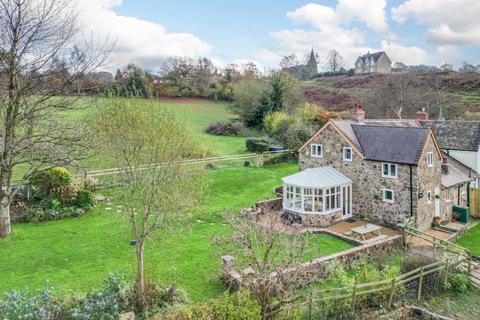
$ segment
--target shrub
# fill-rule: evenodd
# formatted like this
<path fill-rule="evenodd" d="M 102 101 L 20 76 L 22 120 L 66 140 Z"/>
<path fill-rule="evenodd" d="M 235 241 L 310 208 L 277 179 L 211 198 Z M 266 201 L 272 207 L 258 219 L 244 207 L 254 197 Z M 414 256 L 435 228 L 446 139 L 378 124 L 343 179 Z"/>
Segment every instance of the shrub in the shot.
<path fill-rule="evenodd" d="M 276 112 L 272 113 L 269 113 L 264 119 L 264 127 L 267 132 L 272 133 L 276 131 L 277 130 L 280 123 L 287 120 L 290 117 L 284 112 Z"/>
<path fill-rule="evenodd" d="M 231 136 L 240 136 L 242 133 L 243 127 L 242 129 L 242 124 L 238 121 L 234 122 L 227 122 L 229 123 L 215 122 L 211 123 L 205 130 L 206 133 L 214 135 Z"/>
<path fill-rule="evenodd" d="M 312 135 L 315 131 L 313 126 L 309 125 L 306 123 L 299 123 L 291 124 L 283 123 L 278 129 L 275 133 L 271 135 L 274 141 L 281 145 L 286 149 L 296 149 L 303 145 Z"/>
<path fill-rule="evenodd" d="M 31 292 L 25 288 L 20 291 L 13 290 L 4 294 L 5 298 L 0 301 L 0 315 L 1 319 L 26 319 L 51 320 L 62 319 L 62 315 L 64 311 L 63 305 L 55 298 L 53 289 L 49 288 L 42 290 Z"/>
<path fill-rule="evenodd" d="M 44 195 L 55 193 L 56 191 L 69 185 L 72 183 L 72 177 L 67 169 L 60 167 L 56 167 L 51 169 L 43 171 L 38 172 L 31 176 L 29 180 L 32 186 L 40 191 Z"/>
<path fill-rule="evenodd" d="M 74 203 L 76 207 L 80 208 L 84 208 L 88 209 L 94 207 L 95 205 L 95 198 L 94 193 L 90 191 L 85 189 L 81 189 L 77 191 L 77 194 Z"/>
<path fill-rule="evenodd" d="M 252 299 L 249 292 L 245 290 L 232 294 L 228 294 L 221 298 L 208 301 L 209 302 L 181 308 L 167 312 L 166 316 L 161 319 L 174 320 L 194 320 L 192 319 L 201 320 L 228 319 L 237 320 L 252 320 L 261 319 L 261 310 L 258 302 Z"/>
<path fill-rule="evenodd" d="M 324 110 L 321 106 L 314 104 L 306 102 L 299 106 L 297 110 L 297 114 L 300 116 L 303 121 L 313 121 L 317 115 L 323 112 L 324 112 Z"/>
<path fill-rule="evenodd" d="M 269 147 L 269 141 L 265 139 L 259 138 L 249 138 L 247 139 L 246 140 L 246 145 L 247 151 L 252 152 L 263 152 L 268 151 Z"/>
<path fill-rule="evenodd" d="M 37 205 L 33 205 L 26 208 L 24 213 L 17 216 L 14 222 L 27 223 L 36 223 L 46 221 L 57 220 L 70 217 L 78 217 L 83 215 L 87 212 L 82 208 L 68 207 L 62 207 L 57 205 L 58 200 L 53 199 L 52 202 L 53 203 L 51 208 L 45 208 L 41 206 Z"/>
<path fill-rule="evenodd" d="M 321 127 L 331 119 L 340 119 L 340 117 L 338 113 L 334 112 L 329 112 L 325 111 L 327 112 L 322 112 L 318 114 L 317 115 L 313 120 L 319 124 Z"/>
<path fill-rule="evenodd" d="M 429 256 L 418 254 L 409 254 L 402 257 L 400 264 L 400 270 L 402 274 L 404 274 L 424 266 L 435 263 L 437 260 L 434 258 Z M 427 275 L 423 277 L 423 287 L 422 294 L 425 299 L 433 295 L 436 295 L 444 290 L 444 282 L 443 277 L 439 276 L 439 273 L 435 272 Z M 410 290 L 417 290 L 419 279 L 411 282 L 411 286 Z"/>
<path fill-rule="evenodd" d="M 456 292 L 463 293 L 470 289 L 471 285 L 471 281 L 467 273 L 455 273 L 451 275 L 450 274 L 448 281 L 449 289 L 451 289 L 455 291 Z"/>
<path fill-rule="evenodd" d="M 133 307 L 134 295 L 134 290 L 132 285 L 127 279 L 125 273 L 118 273 L 114 274 L 110 274 L 105 282 L 104 288 L 100 290 L 94 290 L 89 293 L 86 298 L 78 300 L 76 305 L 70 310 L 71 318 L 75 320 L 94 320 L 98 319 L 109 320 L 114 320 L 118 319 L 120 313 L 129 310 Z"/>
<path fill-rule="evenodd" d="M 96 192 L 98 184 L 99 184 L 98 180 L 89 176 L 85 176 L 78 179 L 74 182 L 78 187 L 79 189 L 83 189 L 88 190 L 94 193 Z"/>

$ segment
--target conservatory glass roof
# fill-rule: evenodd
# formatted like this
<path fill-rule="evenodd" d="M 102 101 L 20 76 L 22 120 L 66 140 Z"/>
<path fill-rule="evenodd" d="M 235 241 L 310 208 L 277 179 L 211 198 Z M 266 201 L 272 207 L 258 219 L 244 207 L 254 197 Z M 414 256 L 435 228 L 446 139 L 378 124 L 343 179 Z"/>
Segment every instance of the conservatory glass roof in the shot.
<path fill-rule="evenodd" d="M 325 188 L 347 184 L 351 184 L 352 180 L 347 177 L 333 168 L 331 167 L 323 167 L 319 168 L 307 169 L 297 173 L 283 178 L 282 180 L 285 184 L 304 187 L 319 188 Z"/>

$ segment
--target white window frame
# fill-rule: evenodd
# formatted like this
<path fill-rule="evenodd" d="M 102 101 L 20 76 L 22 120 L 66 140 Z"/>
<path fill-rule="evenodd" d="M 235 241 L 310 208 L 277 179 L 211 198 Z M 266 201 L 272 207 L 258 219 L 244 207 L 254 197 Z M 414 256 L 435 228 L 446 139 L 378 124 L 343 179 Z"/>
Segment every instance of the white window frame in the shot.
<path fill-rule="evenodd" d="M 382 194 L 383 192 L 383 202 L 390 203 L 395 203 L 395 194 L 394 190 L 390 189 L 384 188 Z M 391 200 L 386 198 L 386 194 L 387 192 L 391 192 L 392 196 L 392 198 Z"/>
<path fill-rule="evenodd" d="M 349 161 L 349 162 L 353 161 L 353 149 L 350 147 L 343 147 L 343 161 Z M 350 158 L 346 158 L 346 151 L 349 150 L 350 152 Z"/>
<path fill-rule="evenodd" d="M 386 178 L 397 179 L 398 177 L 398 168 L 397 164 L 392 163 L 382 162 L 381 171 L 382 169 L 382 177 Z M 386 174 L 385 175 L 384 168 L 386 164 L 388 167 L 388 173 Z M 391 174 L 392 170 L 392 167 L 395 167 L 395 175 L 393 175 Z"/>
<path fill-rule="evenodd" d="M 433 152 L 427 152 L 427 166 L 429 167 L 433 167 L 434 164 L 433 163 L 434 159 L 433 154 Z"/>
<path fill-rule="evenodd" d="M 321 158 L 323 157 L 323 145 L 321 144 L 311 144 L 310 147 L 310 154 L 312 157 L 316 157 Z M 320 154 L 318 154 L 318 149 L 320 149 Z M 315 149 L 315 153 L 314 151 Z"/>
<path fill-rule="evenodd" d="M 427 197 L 426 195 L 427 203 L 430 204 L 432 203 L 432 193 L 430 189 L 428 192 L 427 190 Z"/>
<path fill-rule="evenodd" d="M 445 202 L 450 202 L 452 201 L 451 194 L 451 188 L 445 188 L 444 196 Z"/>

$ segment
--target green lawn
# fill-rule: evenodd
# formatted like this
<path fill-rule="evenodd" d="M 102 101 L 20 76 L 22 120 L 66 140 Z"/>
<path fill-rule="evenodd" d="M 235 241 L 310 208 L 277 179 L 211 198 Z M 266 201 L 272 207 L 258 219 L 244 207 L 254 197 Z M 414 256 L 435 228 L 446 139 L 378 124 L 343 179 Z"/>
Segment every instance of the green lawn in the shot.
<path fill-rule="evenodd" d="M 93 287 L 98 287 L 109 272 L 126 270 L 133 275 L 134 265 L 134 249 L 129 244 L 131 230 L 116 206 L 122 204 L 114 189 L 107 192 L 112 198 L 112 204 L 102 203 L 86 216 L 80 218 L 37 224 L 13 225 L 13 235 L 0 241 L 0 292 L 13 288 L 19 288 L 28 285 L 31 289 L 47 285 L 84 292 Z M 283 164 L 258 168 L 234 168 L 206 172 L 210 192 L 200 206 L 184 214 L 185 222 L 167 231 L 160 232 L 157 237 L 148 241 L 146 253 L 146 267 L 149 277 L 165 282 L 177 282 L 180 287 L 186 290 L 192 300 L 197 301 L 213 297 L 223 292 L 224 288 L 219 278 L 221 265 L 219 248 L 212 245 L 212 237 L 228 233 L 229 229 L 220 214 L 225 209 L 237 210 L 242 207 L 250 206 L 257 200 L 273 197 L 272 188 L 279 185 L 281 177 L 298 171 L 297 164 Z M 311 236 L 309 247 L 316 250 L 309 253 L 309 257 L 316 255 L 334 253 L 351 247 L 350 244 L 327 235 Z"/>
<path fill-rule="evenodd" d="M 62 113 L 58 116 L 62 116 L 68 121 L 80 121 L 86 116 L 107 104 L 112 102 L 121 104 L 127 101 L 131 102 L 140 101 L 153 104 L 160 108 L 164 108 L 172 112 L 193 134 L 198 141 L 208 152 L 210 156 L 234 155 L 241 154 L 246 152 L 245 143 L 245 137 L 235 137 L 217 136 L 206 134 L 203 130 L 211 123 L 217 121 L 226 122 L 236 117 L 234 114 L 229 111 L 228 104 L 222 103 L 217 103 L 205 100 L 205 103 L 173 102 L 164 102 L 153 99 L 149 100 L 134 98 L 82 98 L 75 101 L 77 108 Z M 111 168 L 115 166 L 112 160 L 105 156 L 93 155 L 89 158 L 80 162 L 90 170 Z M 23 172 L 29 169 L 27 165 L 15 168 L 14 179 L 20 179 Z M 247 128 L 244 134 L 251 137 L 259 134 L 255 131 Z"/>
<path fill-rule="evenodd" d="M 476 226 L 467 231 L 467 233 L 461 238 L 457 241 L 458 244 L 473 252 L 471 253 L 477 256 L 480 256 L 480 224 L 477 224 Z"/>

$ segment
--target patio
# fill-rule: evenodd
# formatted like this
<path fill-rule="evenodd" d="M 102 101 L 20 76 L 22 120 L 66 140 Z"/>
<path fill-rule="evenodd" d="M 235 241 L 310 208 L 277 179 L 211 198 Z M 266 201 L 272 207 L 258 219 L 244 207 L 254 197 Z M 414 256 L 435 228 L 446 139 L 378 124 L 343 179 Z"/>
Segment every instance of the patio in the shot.
<path fill-rule="evenodd" d="M 324 229 L 333 232 L 360 242 L 367 242 L 380 236 L 384 236 L 383 239 L 394 236 L 399 235 L 399 232 L 389 228 L 381 226 L 378 226 L 378 229 L 364 234 L 364 239 L 354 232 L 352 232 L 352 229 L 364 228 L 369 225 L 371 225 L 371 223 L 361 220 L 351 219 L 347 219 Z"/>

